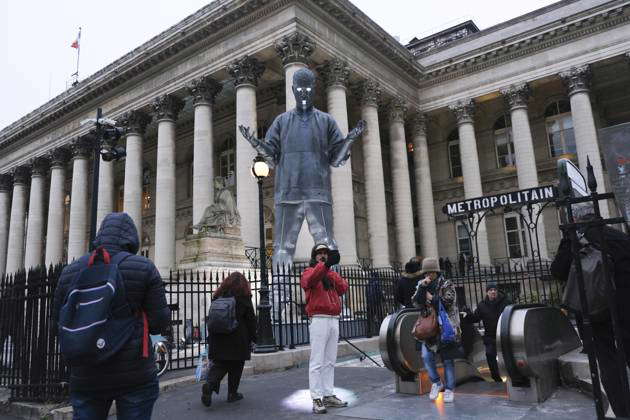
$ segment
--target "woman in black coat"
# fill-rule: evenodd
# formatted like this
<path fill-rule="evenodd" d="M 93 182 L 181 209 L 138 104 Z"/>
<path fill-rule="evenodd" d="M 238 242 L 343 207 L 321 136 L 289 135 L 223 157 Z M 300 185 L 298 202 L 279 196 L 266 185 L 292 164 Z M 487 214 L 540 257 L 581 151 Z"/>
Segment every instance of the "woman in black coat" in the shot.
<path fill-rule="evenodd" d="M 245 361 L 250 359 L 251 343 L 256 343 L 256 317 L 251 299 L 251 290 L 248 282 L 242 273 L 234 272 L 224 279 L 222 283 L 213 295 L 213 300 L 222 297 L 234 297 L 236 304 L 235 309 L 238 326 L 234 331 L 228 334 L 220 334 L 209 331 L 208 357 L 213 362 L 208 374 L 207 381 L 202 388 L 202 403 L 210 407 L 212 391 L 218 394 L 220 382 L 227 373 L 228 377 L 228 393 L 227 402 L 233 402 L 242 399 L 243 395 L 237 392 Z"/>

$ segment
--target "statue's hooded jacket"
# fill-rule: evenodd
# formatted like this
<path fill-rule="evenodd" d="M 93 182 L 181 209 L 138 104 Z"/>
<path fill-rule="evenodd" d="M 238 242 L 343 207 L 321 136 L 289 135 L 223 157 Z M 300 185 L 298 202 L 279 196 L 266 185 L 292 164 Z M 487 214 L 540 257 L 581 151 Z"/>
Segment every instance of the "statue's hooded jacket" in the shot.
<path fill-rule="evenodd" d="M 332 204 L 330 165 L 343 150 L 345 136 L 341 133 L 335 121 L 329 114 L 313 108 L 312 112 L 302 114 L 294 109 L 279 115 L 268 130 L 265 139 L 266 158 L 275 168 L 275 203 L 295 203 L 303 201 L 318 201 Z"/>

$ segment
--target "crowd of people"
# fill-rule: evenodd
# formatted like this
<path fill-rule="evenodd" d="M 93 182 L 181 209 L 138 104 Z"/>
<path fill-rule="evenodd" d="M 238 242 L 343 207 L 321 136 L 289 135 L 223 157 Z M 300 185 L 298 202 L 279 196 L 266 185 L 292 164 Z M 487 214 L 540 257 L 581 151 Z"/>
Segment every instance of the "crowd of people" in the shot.
<path fill-rule="evenodd" d="M 137 254 L 139 242 L 135 224 L 126 213 L 113 213 L 104 218 L 94 243 L 96 249 L 64 268 L 55 293 L 53 315 L 59 326 L 61 349 L 70 364 L 70 397 L 75 419 L 105 419 L 113 402 L 117 404 L 118 419 L 149 419 L 159 391 L 153 354 L 147 351 L 147 335 L 160 333 L 169 328 L 170 315 L 160 274 L 150 260 Z M 395 285 L 394 296 L 399 309 L 419 308 L 421 313 L 439 314 L 441 328 L 438 333 L 416 341 L 419 354 L 431 382 L 428 398 L 435 401 L 443 391 L 443 402 L 454 402 L 456 382 L 454 360 L 466 357 L 466 329 L 475 323 L 483 322 L 487 363 L 492 379 L 497 382 L 503 381 L 498 368 L 496 334 L 498 319 L 510 301 L 492 281 L 486 285 L 486 295 L 472 311 L 458 303 L 455 285 L 451 275 L 452 265 L 448 259 L 415 257 L 409 260 Z M 305 294 L 310 336 L 309 385 L 313 414 L 324 414 L 330 408 L 346 407 L 348 403 L 335 396 L 334 381 L 342 298 L 348 289 L 348 281 L 332 268 L 340 262 L 340 253 L 324 243 L 313 246 L 309 265 L 302 274 L 300 284 Z M 207 339 L 210 367 L 201 389 L 201 402 L 211 407 L 213 393 L 219 394 L 221 380 L 228 375 L 227 402 L 236 402 L 244 397 L 238 390 L 244 365 L 257 341 L 257 322 L 250 285 L 243 274 L 234 272 L 227 276 L 213 294 L 211 307 L 218 308 L 219 320 L 226 328 L 209 328 Z M 629 312 L 624 305 L 630 297 L 627 279 L 630 275 L 630 238 L 625 233 L 605 227 L 603 231 L 613 265 L 620 332 L 628 361 L 630 358 Z M 603 384 L 612 407 L 617 415 L 627 415 L 614 353 L 616 347 L 610 315 L 594 319 L 592 331 Z M 366 290 L 367 324 L 379 324 L 384 316 L 382 286 L 378 276 L 371 275 Z M 570 281 L 573 256 L 570 240 L 564 237 L 551 267 L 552 274 L 561 281 Z M 581 240 L 600 246 L 601 239 L 591 228 L 581 231 Z M 443 367 L 443 377 L 438 373 L 438 357 Z M 100 319 L 103 309 L 108 317 Z"/>

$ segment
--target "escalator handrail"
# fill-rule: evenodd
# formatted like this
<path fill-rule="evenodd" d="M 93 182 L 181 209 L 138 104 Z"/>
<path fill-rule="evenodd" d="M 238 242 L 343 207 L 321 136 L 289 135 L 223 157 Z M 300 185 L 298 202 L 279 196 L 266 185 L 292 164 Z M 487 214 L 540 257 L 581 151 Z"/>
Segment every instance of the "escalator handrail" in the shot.
<path fill-rule="evenodd" d="M 405 308 L 392 314 L 388 326 L 387 331 L 386 344 L 388 355 L 390 359 L 390 363 L 394 371 L 402 377 L 407 377 L 415 375 L 415 373 L 401 368 L 403 364 L 398 358 L 397 346 L 395 340 L 396 326 L 398 320 L 402 314 L 409 313 L 419 313 L 421 309 L 415 308 Z M 411 336 L 411 331 L 408 332 Z"/>
<path fill-rule="evenodd" d="M 500 330 L 501 344 L 501 348 L 504 364 L 508 375 L 511 379 L 513 383 L 526 382 L 527 378 L 521 374 L 516 366 L 511 338 L 511 332 L 510 328 L 511 322 L 511 318 L 515 310 L 542 307 L 546 307 L 546 305 L 540 304 L 513 304 L 506 307 L 502 312 Z"/>

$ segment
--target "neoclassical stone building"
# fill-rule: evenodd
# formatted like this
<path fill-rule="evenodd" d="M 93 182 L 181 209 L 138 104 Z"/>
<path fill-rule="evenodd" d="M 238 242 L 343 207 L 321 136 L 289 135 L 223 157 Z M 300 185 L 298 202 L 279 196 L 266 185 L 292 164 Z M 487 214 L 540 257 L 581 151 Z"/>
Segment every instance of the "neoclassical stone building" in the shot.
<path fill-rule="evenodd" d="M 101 161 L 97 220 L 112 211 L 128 211 L 140 229 L 143 248 L 165 273 L 183 258 L 183 243 L 213 198 L 213 177 L 223 176 L 236 195 L 245 246 L 259 246 L 257 184 L 249 172 L 255 152 L 236 130 L 239 124 L 250 126 L 262 136 L 276 115 L 294 106 L 290 83 L 294 71 L 307 66 L 317 71 L 320 84 L 316 106 L 332 114 L 344 133 L 362 117 L 369 124 L 363 139 L 354 146 L 351 161 L 333 173 L 334 226 L 344 264 L 369 258 L 374 266 L 386 266 L 418 254 L 448 256 L 472 250 L 464 229 L 441 213 L 442 205 L 451 201 L 554 183 L 557 158 L 572 157 L 583 168 L 589 155 L 602 191 L 608 178 L 599 158 L 597 129 L 630 121 L 630 1 L 566 0 L 479 32 L 471 21 L 403 46 L 347 0 L 217 0 L 0 131 L 0 274 L 43 263 L 71 260 L 87 251 L 88 240 L 91 158 L 84 119 L 93 118 L 97 107 L 125 128 L 126 159 L 114 163 Z M 479 232 L 479 260 L 484 264 L 528 255 L 522 225 L 516 214 L 499 212 L 486 218 Z M 559 240 L 556 210 L 548 207 L 539 228 L 544 238 L 543 257 L 552 255 Z M 270 242 L 273 235 L 272 179 L 265 181 L 266 232 Z M 297 257 L 305 256 L 310 244 L 303 228 Z"/>

